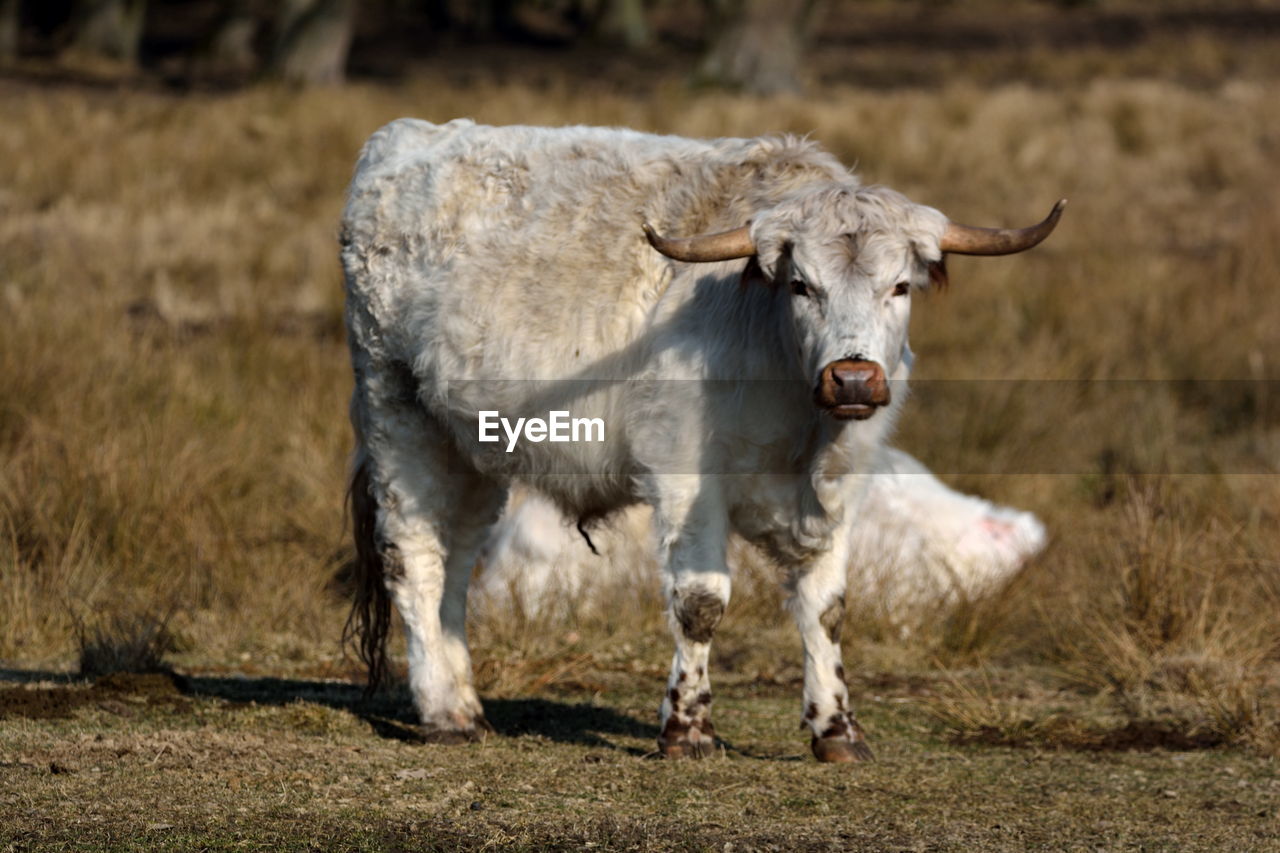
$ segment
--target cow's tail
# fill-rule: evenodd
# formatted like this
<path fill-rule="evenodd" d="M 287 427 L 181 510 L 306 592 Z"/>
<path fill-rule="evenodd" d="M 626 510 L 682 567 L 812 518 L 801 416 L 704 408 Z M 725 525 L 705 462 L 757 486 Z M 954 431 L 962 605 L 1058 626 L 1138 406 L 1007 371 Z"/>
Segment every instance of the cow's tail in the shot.
<path fill-rule="evenodd" d="M 366 696 L 376 690 L 386 676 L 387 656 L 387 640 L 390 626 L 391 600 L 386 584 L 383 557 L 376 541 L 376 523 L 377 505 L 370 488 L 369 460 L 359 452 L 347 496 L 355 547 L 355 559 L 352 577 L 354 584 L 354 601 L 343 632 L 343 642 L 354 645 L 368 672 Z"/>

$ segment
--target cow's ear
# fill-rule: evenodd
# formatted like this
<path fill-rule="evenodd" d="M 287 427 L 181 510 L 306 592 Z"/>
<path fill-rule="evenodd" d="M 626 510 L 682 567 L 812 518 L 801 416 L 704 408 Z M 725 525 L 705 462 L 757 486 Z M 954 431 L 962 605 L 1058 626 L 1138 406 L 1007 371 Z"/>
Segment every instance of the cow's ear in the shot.
<path fill-rule="evenodd" d="M 939 260 L 928 264 L 927 266 L 930 284 L 931 288 L 941 290 L 946 289 L 949 285 L 949 281 L 945 263 L 946 256 L 944 254 Z"/>
<path fill-rule="evenodd" d="M 744 291 L 751 286 L 760 286 L 771 287 L 772 283 L 765 274 L 756 255 L 751 255 L 741 275 L 740 282 L 740 289 Z"/>

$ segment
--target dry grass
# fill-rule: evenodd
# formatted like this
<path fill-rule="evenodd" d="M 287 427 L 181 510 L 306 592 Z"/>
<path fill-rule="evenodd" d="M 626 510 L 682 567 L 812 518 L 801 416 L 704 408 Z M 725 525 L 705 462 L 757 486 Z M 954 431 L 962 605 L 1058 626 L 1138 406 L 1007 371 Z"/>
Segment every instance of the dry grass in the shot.
<path fill-rule="evenodd" d="M 933 711 L 959 739 L 1018 744 L 1035 743 L 1093 749 L 1128 743 L 1188 748 L 1229 744 L 1249 746 L 1272 756 L 1280 749 L 1280 715 L 1275 712 L 1280 686 L 1276 624 L 1267 614 L 1277 612 L 1275 562 L 1242 544 L 1240 524 L 1228 526 L 1221 516 L 1191 507 L 1187 489 L 1175 480 L 1160 478 L 1126 486 L 1131 491 L 1115 511 L 1110 535 L 1084 543 L 1074 555 L 1054 554 L 1030 572 L 1053 571 L 1058 582 L 1069 572 L 1069 585 L 1050 600 L 1044 587 L 1038 593 L 1008 590 L 1020 613 L 1007 624 L 1036 643 L 1037 658 L 1053 663 L 1056 684 L 1075 698 L 1065 706 L 1014 688 L 995 689 L 987 679 L 980 688 L 959 680 L 930 704 Z M 989 647 L 979 661 L 1001 659 Z M 1023 578 L 1028 582 L 1052 583 L 1048 578 Z"/>
<path fill-rule="evenodd" d="M 875 180 L 973 223 L 1032 221 L 1062 194 L 1073 200 L 1061 230 L 1037 252 L 1002 261 L 955 259 L 952 292 L 919 301 L 913 336 L 923 388 L 902 429 L 902 444 L 961 486 L 1040 513 L 1056 538 L 1048 554 L 997 595 L 950 612 L 892 616 L 855 601 L 847 631 L 852 671 L 1048 665 L 1105 720 L 1079 739 L 1144 719 L 1275 753 L 1280 590 L 1280 444 L 1275 355 L 1280 349 L 1280 162 L 1280 113 L 1271 79 L 1233 76 L 1219 44 L 1191 51 L 1206 68 L 1193 87 L 1152 76 L 1062 79 L 1053 89 L 1011 84 L 982 89 L 962 80 L 884 92 L 826 87 L 808 101 L 690 93 L 665 83 L 649 98 L 552 79 L 543 86 L 481 82 L 461 87 L 429 74 L 397 88 L 362 86 L 302 94 L 273 89 L 195 96 L 0 83 L 0 297 L 6 322 L 0 340 L 0 659 L 25 665 L 71 666 L 76 652 L 74 612 L 102 619 L 181 601 L 168 626 L 184 648 L 177 661 L 293 670 L 336 660 L 345 604 L 331 580 L 345 556 L 341 504 L 349 439 L 344 410 L 349 387 L 334 234 L 344 186 L 361 141 L 382 122 L 406 114 L 439 120 L 467 114 L 491 123 L 607 123 L 696 136 L 807 132 Z M 667 653 L 657 601 L 646 588 L 626 590 L 626 603 L 577 618 L 493 617 L 476 626 L 477 672 L 488 694 L 604 684 L 660 670 Z M 768 582 L 743 583 L 718 644 L 718 665 L 773 683 L 793 679 L 799 652 Z M 1050 702 L 1031 701 L 1026 713 L 983 691 L 955 694 L 938 706 L 956 730 L 1061 730 Z"/>
<path fill-rule="evenodd" d="M 22 706 L 28 718 L 0 724 L 0 845 L 28 849 L 507 850 L 941 850 L 1112 849 L 1265 850 L 1280 842 L 1276 821 L 1280 782 L 1266 763 L 1234 750 L 1086 752 L 947 745 L 921 737 L 922 720 L 909 702 L 868 703 L 861 717 L 877 732 L 884 760 L 855 768 L 822 766 L 803 759 L 795 738 L 792 690 L 740 684 L 719 691 L 716 714 L 732 725 L 734 748 L 722 757 L 694 763 L 645 760 L 657 727 L 644 721 L 652 704 L 648 689 L 611 694 L 607 702 L 547 697 L 490 701 L 490 719 L 509 736 L 466 747 L 420 745 L 375 735 L 348 700 L 359 688 L 308 681 L 300 702 L 296 683 L 264 684 L 271 679 L 196 677 L 185 695 L 159 676 L 116 676 L 88 688 L 36 686 L 0 689 L 0 712 Z"/>
<path fill-rule="evenodd" d="M 157 673 L 167 671 L 165 656 L 176 650 L 175 640 L 168 628 L 168 618 L 149 614 L 112 614 L 89 624 L 76 620 L 75 632 L 79 650 L 78 677 L 92 679 L 116 673 Z"/>

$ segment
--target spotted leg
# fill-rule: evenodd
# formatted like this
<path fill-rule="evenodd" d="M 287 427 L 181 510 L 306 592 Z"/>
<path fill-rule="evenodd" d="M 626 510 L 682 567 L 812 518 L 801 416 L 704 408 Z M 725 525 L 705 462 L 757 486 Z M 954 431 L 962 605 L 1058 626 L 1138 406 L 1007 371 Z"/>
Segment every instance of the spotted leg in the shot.
<path fill-rule="evenodd" d="M 660 709 L 661 727 L 658 743 L 661 753 L 668 758 L 704 758 L 714 753 L 716 734 L 710 719 L 711 693 L 708 666 L 711 639 L 722 617 L 730 596 L 730 578 L 725 559 L 725 524 L 722 513 L 715 512 L 718 501 L 707 500 L 705 512 L 696 503 L 678 525 L 661 513 L 655 516 L 660 546 L 664 554 L 664 586 L 668 607 L 668 620 L 676 645 L 665 695 Z"/>
<path fill-rule="evenodd" d="M 812 734 L 811 749 L 820 762 L 851 762 L 873 760 L 862 729 L 849 706 L 840 646 L 840 636 L 845 612 L 846 562 L 847 554 L 843 544 L 838 546 L 792 577 L 788 606 L 799 629 L 804 647 L 803 729 L 808 728 Z M 843 543 L 848 537 L 836 537 L 836 543 Z"/>

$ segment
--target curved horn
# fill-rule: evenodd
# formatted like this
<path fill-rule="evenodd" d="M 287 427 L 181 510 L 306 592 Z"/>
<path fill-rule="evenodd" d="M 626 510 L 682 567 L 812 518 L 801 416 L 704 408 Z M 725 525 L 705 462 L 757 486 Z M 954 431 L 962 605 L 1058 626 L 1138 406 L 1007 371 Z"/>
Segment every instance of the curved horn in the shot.
<path fill-rule="evenodd" d="M 940 243 L 941 252 L 972 255 L 1001 255 L 1015 253 L 1030 249 L 1045 239 L 1054 229 L 1066 204 L 1067 199 L 1060 199 L 1047 217 L 1037 225 L 1019 229 L 1006 229 L 986 228 L 949 223 Z"/>
<path fill-rule="evenodd" d="M 750 236 L 748 225 L 728 231 L 686 238 L 669 238 L 659 235 L 647 221 L 641 224 L 652 247 L 667 257 L 688 262 L 713 262 L 748 257 L 756 253 L 756 248 Z"/>

